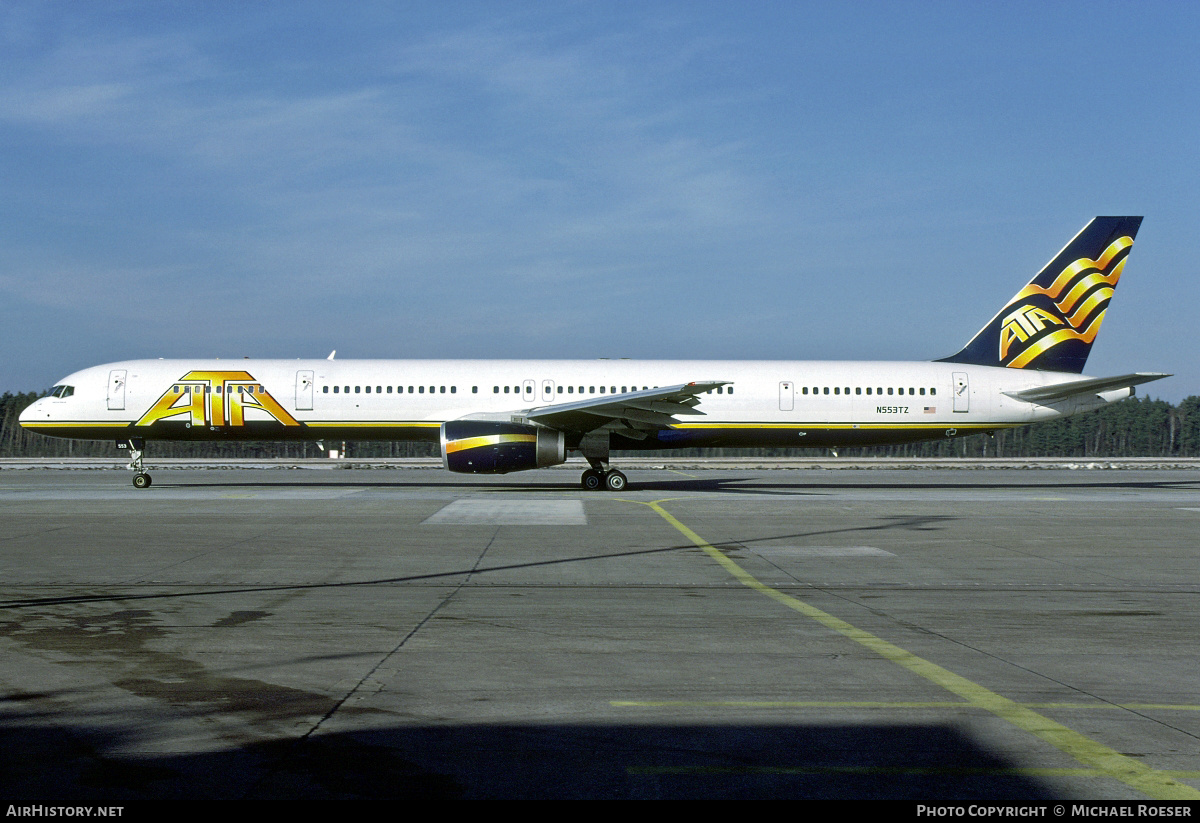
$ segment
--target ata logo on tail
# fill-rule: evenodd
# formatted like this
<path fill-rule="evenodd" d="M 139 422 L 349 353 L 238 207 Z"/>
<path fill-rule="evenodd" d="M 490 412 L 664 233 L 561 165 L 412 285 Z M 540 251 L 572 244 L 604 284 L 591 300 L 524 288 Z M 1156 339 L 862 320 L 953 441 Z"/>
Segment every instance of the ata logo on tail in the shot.
<path fill-rule="evenodd" d="M 246 411 L 261 412 L 284 426 L 301 426 L 299 422 L 286 411 L 249 373 L 240 371 L 192 371 L 185 375 L 163 394 L 147 412 L 136 422 L 135 426 L 148 426 L 160 420 L 179 418 L 189 426 L 212 427 L 240 427 L 246 425 Z"/>
<path fill-rule="evenodd" d="M 1101 216 L 1093 219 L 1019 291 L 991 321 L 959 352 L 938 362 L 1038 370 L 1081 374 L 1117 283 L 1121 276 L 1142 220 L 1139 216 Z"/>
<path fill-rule="evenodd" d="M 1016 295 L 1010 304 L 1029 299 L 1035 300 L 1004 316 L 999 337 L 999 357 L 1002 364 L 1014 368 L 1021 368 L 1043 353 L 1067 340 L 1080 340 L 1089 344 L 1093 342 L 1102 322 L 1105 311 L 1128 257 L 1122 254 L 1133 245 L 1132 237 L 1124 236 L 1112 242 L 1098 259 L 1079 258 L 1066 267 L 1047 288 L 1032 282 Z M 1052 326 L 1067 326 L 1047 333 L 1043 333 Z M 1009 355 L 1015 342 L 1016 350 Z"/>

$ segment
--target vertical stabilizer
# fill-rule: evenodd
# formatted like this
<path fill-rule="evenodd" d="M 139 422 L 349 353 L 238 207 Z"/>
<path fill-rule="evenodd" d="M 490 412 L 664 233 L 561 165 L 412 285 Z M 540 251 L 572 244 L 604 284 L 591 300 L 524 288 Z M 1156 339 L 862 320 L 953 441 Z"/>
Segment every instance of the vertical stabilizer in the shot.
<path fill-rule="evenodd" d="M 959 353 L 938 362 L 945 362 L 1081 373 L 1143 217 L 1121 217 L 1096 217 L 1047 264 Z"/>

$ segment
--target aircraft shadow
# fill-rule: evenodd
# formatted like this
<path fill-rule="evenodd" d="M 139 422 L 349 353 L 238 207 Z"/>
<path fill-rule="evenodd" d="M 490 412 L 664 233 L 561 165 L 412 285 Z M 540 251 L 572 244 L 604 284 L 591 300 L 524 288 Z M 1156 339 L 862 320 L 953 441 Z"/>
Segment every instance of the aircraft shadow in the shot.
<path fill-rule="evenodd" d="M 1026 803 L 1056 800 L 1055 790 L 952 726 L 941 724 L 821 724 L 794 721 L 673 725 L 636 723 L 381 725 L 360 731 L 242 744 L 217 752 L 130 755 L 119 753 L 137 730 L 88 729 L 8 718 L 0 721 L 0 796 L 13 805 L 35 802 L 125 804 L 162 800 L 534 799 L 765 798 L 978 801 L 1020 798 Z"/>

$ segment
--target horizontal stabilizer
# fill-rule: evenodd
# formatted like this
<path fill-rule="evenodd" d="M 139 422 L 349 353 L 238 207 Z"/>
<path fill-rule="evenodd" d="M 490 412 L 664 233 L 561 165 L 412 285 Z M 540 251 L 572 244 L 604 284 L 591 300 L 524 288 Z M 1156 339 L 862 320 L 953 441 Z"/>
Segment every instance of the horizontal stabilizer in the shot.
<path fill-rule="evenodd" d="M 1047 403 L 1084 395 L 1092 395 L 1123 388 L 1128 388 L 1171 376 L 1164 373 L 1136 373 L 1104 378 L 1092 378 L 1072 381 L 1018 391 L 1003 393 L 1008 396 L 1021 401 L 1037 403 Z"/>

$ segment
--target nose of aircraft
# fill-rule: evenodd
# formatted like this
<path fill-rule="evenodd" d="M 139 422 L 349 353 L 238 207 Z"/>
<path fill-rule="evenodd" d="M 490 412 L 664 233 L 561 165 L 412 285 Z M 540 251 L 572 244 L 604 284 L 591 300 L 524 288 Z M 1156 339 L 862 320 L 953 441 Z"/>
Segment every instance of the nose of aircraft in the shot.
<path fill-rule="evenodd" d="M 25 423 L 37 420 L 44 420 L 49 417 L 47 404 L 45 398 L 39 398 L 23 410 L 20 414 L 18 420 L 19 423 Z"/>

